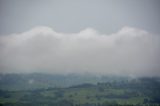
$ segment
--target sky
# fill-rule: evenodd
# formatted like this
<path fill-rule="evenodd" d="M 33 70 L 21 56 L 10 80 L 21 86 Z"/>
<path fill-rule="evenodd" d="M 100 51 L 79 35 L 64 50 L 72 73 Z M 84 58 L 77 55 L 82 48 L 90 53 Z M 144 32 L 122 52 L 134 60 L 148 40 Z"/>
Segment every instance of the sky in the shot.
<path fill-rule="evenodd" d="M 11 0 L 0 0 L 0 72 L 7 73 L 30 73 L 34 72 L 55 73 L 90 73 L 104 75 L 114 74 L 119 75 L 153 76 L 160 76 L 160 46 L 159 48 L 160 42 L 160 1 L 158 0 Z"/>
<path fill-rule="evenodd" d="M 160 0 L 0 0 L 0 35 L 5 35 L 13 33 L 23 32 L 37 26 L 48 26 L 59 32 L 71 32 L 69 33 L 78 32 L 86 28 L 87 27 L 91 27 L 105 34 L 109 34 L 118 30 L 125 26 L 129 26 L 138 28 L 143 29 L 156 34 L 160 32 L 160 20 L 159 22 L 160 16 L 159 12 L 160 10 Z"/>

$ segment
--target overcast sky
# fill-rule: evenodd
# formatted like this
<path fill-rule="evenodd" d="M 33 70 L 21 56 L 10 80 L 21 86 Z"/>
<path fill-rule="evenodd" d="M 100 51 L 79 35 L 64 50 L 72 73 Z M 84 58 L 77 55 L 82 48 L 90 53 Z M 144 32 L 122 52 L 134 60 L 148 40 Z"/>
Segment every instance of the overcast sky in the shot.
<path fill-rule="evenodd" d="M 87 27 L 91 27 L 96 29 L 102 33 L 108 34 L 114 32 L 115 32 L 124 26 L 129 26 L 138 28 L 146 30 L 150 32 L 156 33 L 160 33 L 160 16 L 159 12 L 160 12 L 160 0 L 0 0 L 0 34 L 6 34 L 13 33 L 22 32 L 39 25 L 48 26 L 53 28 L 57 31 L 64 32 L 79 32 Z"/>
<path fill-rule="evenodd" d="M 158 0 L 0 0 L 0 72 L 6 73 L 25 73 L 36 72 L 59 73 L 91 73 L 103 75 L 106 74 L 127 75 L 146 76 L 160 76 L 160 24 L 160 1 Z"/>

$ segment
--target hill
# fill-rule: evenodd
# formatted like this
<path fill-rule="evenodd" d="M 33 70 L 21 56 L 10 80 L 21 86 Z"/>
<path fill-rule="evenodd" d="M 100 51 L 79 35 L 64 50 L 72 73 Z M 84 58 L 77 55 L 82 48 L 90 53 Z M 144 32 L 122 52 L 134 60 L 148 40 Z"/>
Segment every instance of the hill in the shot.
<path fill-rule="evenodd" d="M 0 102 L 1 106 L 142 106 L 140 105 L 147 106 L 160 106 L 160 97 L 159 99 L 160 91 L 160 82 L 159 78 L 137 78 L 139 79 L 125 80 L 109 82 L 100 82 L 96 84 L 89 83 L 85 83 L 68 87 L 61 87 L 57 88 L 57 87 L 52 88 L 48 88 L 29 90 L 10 91 L 4 90 L 0 90 Z"/>

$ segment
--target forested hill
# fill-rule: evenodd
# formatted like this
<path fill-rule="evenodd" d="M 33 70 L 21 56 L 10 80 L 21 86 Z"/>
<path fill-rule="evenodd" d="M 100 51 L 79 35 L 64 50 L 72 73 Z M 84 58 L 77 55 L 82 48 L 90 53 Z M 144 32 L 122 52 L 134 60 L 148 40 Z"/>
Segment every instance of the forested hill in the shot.
<path fill-rule="evenodd" d="M 0 105 L 3 106 L 160 106 L 160 97 L 159 99 L 160 91 L 160 82 L 159 78 L 138 78 L 140 79 L 126 80 L 128 81 L 120 80 L 122 81 L 104 82 L 100 82 L 96 84 L 86 83 L 69 87 L 63 88 L 50 88 L 20 91 L 12 91 L 0 90 Z"/>
<path fill-rule="evenodd" d="M 30 74 L 0 74 L 0 89 L 5 90 L 15 91 L 16 90 L 29 90 L 40 89 L 44 89 L 58 87 L 68 87 L 76 85 L 79 85 L 84 83 L 97 84 L 98 82 L 102 82 L 125 81 L 129 80 L 129 78 L 128 77 L 110 76 L 98 76 L 87 74 L 88 75 L 83 75 L 71 74 L 65 75 L 47 74 L 37 73 L 34 73 Z"/>

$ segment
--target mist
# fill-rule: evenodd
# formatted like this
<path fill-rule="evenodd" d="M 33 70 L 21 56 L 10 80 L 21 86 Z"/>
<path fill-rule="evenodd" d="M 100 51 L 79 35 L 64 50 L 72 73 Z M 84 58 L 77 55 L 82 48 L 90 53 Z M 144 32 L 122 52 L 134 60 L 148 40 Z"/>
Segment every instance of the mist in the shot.
<path fill-rule="evenodd" d="M 102 75 L 111 75 L 109 74 L 118 75 L 143 76 L 160 76 L 160 55 L 160 37 L 142 29 L 135 28 L 126 26 L 120 29 L 117 32 L 109 34 L 102 34 L 96 30 L 92 28 L 87 28 L 76 33 L 68 33 L 58 32 L 53 29 L 49 27 L 42 26 L 38 26 L 28 31 L 21 33 L 16 33 L 3 36 L 0 36 L 0 73 L 26 73 L 41 72 L 39 73 L 66 74 L 72 73 L 79 74 L 83 74 L 88 73 Z"/>

